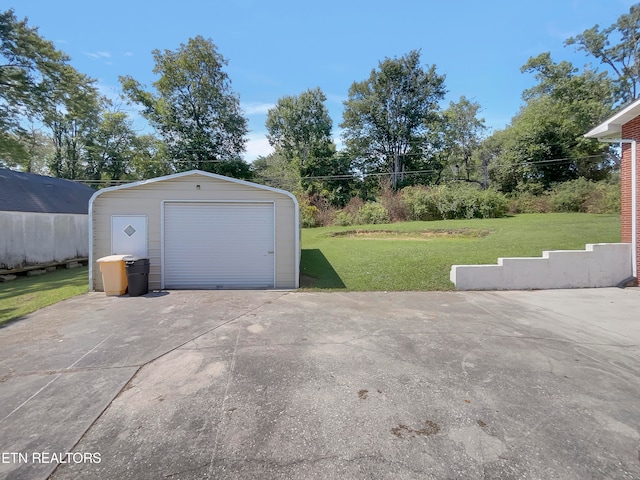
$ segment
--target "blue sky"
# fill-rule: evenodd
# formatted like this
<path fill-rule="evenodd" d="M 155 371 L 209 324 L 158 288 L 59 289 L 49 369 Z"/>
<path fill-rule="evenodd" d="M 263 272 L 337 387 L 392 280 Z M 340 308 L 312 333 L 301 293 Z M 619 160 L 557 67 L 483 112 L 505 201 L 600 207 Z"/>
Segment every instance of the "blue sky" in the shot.
<path fill-rule="evenodd" d="M 579 66 L 592 61 L 583 54 L 563 45 L 565 39 L 597 24 L 608 27 L 623 13 L 627 13 L 634 0 L 484 0 L 398 0 L 386 2 L 375 0 L 326 0 L 321 2 L 240 0 L 148 2 L 114 0 L 105 2 L 58 0 L 21 0 L 14 8 L 18 18 L 28 17 L 30 26 L 38 26 L 40 34 L 69 55 L 76 69 L 98 80 L 100 91 L 115 99 L 120 92 L 119 75 L 130 75 L 148 87 L 155 80 L 151 50 L 174 50 L 197 34 L 211 39 L 229 63 L 226 69 L 249 122 L 250 133 L 246 160 L 252 160 L 271 151 L 265 136 L 265 114 L 282 96 L 299 94 L 310 88 L 320 87 L 328 97 L 327 106 L 333 120 L 335 140 L 339 143 L 343 106 L 352 82 L 365 80 L 383 58 L 401 56 L 414 49 L 421 49 L 423 65 L 435 64 L 439 74 L 445 74 L 448 93 L 442 104 L 443 108 L 463 95 L 481 104 L 483 118 L 491 129 L 502 129 L 520 109 L 522 91 L 534 83 L 532 76 L 520 73 L 520 67 L 531 57 L 550 50 L 554 61 L 568 60 Z M 140 127 L 144 124 L 133 108 L 123 105 Z"/>

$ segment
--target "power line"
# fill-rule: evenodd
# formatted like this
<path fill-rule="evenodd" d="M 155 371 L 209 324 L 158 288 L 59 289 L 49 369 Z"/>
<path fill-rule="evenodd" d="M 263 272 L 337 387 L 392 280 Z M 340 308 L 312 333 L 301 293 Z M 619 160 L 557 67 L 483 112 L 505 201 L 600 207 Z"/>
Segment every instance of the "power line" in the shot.
<path fill-rule="evenodd" d="M 571 163 L 579 160 L 583 160 L 607 158 L 608 154 L 598 154 L 571 158 L 570 157 L 535 161 L 526 161 L 515 163 L 490 163 L 486 168 L 491 169 L 503 167 L 531 166 L 540 165 L 559 165 Z M 360 178 L 391 176 L 393 172 L 374 172 L 370 173 L 363 172 L 343 174 L 310 176 L 301 177 L 301 180 L 352 180 Z M 115 185 L 131 183 L 147 179 L 131 179 L 107 180 L 85 179 L 75 179 L 71 181 L 93 185 Z M 439 173 L 446 168 L 446 166 L 441 169 L 425 169 L 400 172 L 403 175 L 415 175 L 435 173 Z M 280 177 L 263 177 L 269 181 L 279 181 L 282 183 L 287 183 Z M 479 165 L 471 165 L 469 169 L 480 170 L 486 167 Z M 459 170 L 466 170 L 466 167 L 460 166 Z M 211 162 L 219 163 L 221 160 L 212 160 Z"/>

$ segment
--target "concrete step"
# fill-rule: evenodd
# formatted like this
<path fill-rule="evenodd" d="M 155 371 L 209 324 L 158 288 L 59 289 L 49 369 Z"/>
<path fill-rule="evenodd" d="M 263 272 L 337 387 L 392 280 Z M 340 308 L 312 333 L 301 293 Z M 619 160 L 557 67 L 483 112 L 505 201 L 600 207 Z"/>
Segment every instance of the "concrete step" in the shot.
<path fill-rule="evenodd" d="M 499 258 L 497 265 L 452 265 L 450 279 L 455 285 L 457 290 L 511 290 L 609 287 L 615 286 L 632 275 L 632 266 L 631 243 L 602 243 L 600 244 L 587 244 L 585 250 L 566 250 L 544 251 L 541 257 L 517 257 Z"/>

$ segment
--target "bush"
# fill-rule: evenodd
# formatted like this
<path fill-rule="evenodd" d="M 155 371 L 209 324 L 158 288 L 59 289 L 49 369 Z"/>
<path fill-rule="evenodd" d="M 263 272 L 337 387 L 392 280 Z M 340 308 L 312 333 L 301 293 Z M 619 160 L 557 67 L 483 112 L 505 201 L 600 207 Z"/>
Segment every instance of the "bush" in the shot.
<path fill-rule="evenodd" d="M 551 193 L 551 203 L 554 212 L 583 212 L 583 206 L 593 187 L 592 183 L 585 179 L 579 179 L 562 183 L 555 186 Z"/>
<path fill-rule="evenodd" d="M 329 206 L 329 207 L 320 208 L 316 207 L 318 211 L 316 215 L 316 226 L 327 226 L 332 225 L 335 215 L 337 211 L 335 208 Z"/>
<path fill-rule="evenodd" d="M 343 211 L 347 212 L 353 217 L 355 217 L 357 213 L 360 209 L 365 203 L 361 198 L 356 196 L 351 198 L 347 204 L 343 209 Z"/>
<path fill-rule="evenodd" d="M 336 212 L 335 213 L 333 219 L 333 224 L 340 226 L 348 226 L 353 224 L 353 216 L 348 212 L 341 210 Z"/>
<path fill-rule="evenodd" d="M 402 199 L 406 207 L 406 215 L 409 220 L 426 221 L 437 220 L 441 218 L 437 205 L 438 205 L 439 191 L 438 187 L 430 188 L 415 186 L 410 186 L 402 189 L 401 193 Z"/>
<path fill-rule="evenodd" d="M 479 190 L 475 185 L 461 184 L 433 187 L 428 189 L 423 187 L 406 187 L 403 191 L 403 197 L 407 206 L 408 216 L 411 220 L 427 220 L 485 218 L 492 218 L 504 216 L 508 209 L 508 202 L 504 195 L 494 190 Z"/>
<path fill-rule="evenodd" d="M 620 213 L 620 187 L 618 182 L 612 182 L 605 181 L 595 182 L 580 178 L 558 184 L 550 191 L 536 194 L 530 191 L 523 191 L 510 198 L 508 212 L 513 213 L 537 213 L 560 212 L 605 213 Z"/>
<path fill-rule="evenodd" d="M 503 217 L 508 211 L 508 202 L 506 197 L 498 191 L 491 189 L 480 191 L 479 201 L 480 216 L 476 218 L 496 218 Z"/>
<path fill-rule="evenodd" d="M 299 202 L 300 214 L 300 221 L 303 228 L 309 228 L 314 227 L 318 225 L 317 218 L 318 212 L 318 208 L 303 201 Z"/>
<path fill-rule="evenodd" d="M 359 209 L 354 219 L 354 223 L 363 225 L 368 224 L 375 224 L 390 223 L 390 218 L 389 213 L 385 207 L 379 203 L 367 202 Z"/>
<path fill-rule="evenodd" d="M 401 191 L 393 191 L 389 186 L 382 189 L 377 201 L 388 211 L 391 222 L 399 222 L 407 220 L 409 216 L 407 206 Z"/>
<path fill-rule="evenodd" d="M 546 213 L 551 212 L 552 209 L 549 195 L 545 194 L 535 195 L 530 192 L 523 192 L 510 198 L 508 204 L 508 212 L 516 214 L 519 213 Z"/>
<path fill-rule="evenodd" d="M 581 178 L 574 180 L 562 183 L 555 186 L 551 193 L 551 202 L 553 211 L 558 212 L 606 213 L 618 213 L 620 210 L 620 185 L 603 182 L 594 182 Z"/>
<path fill-rule="evenodd" d="M 480 207 L 479 194 L 480 192 L 475 188 L 460 184 L 443 187 L 441 187 L 440 196 L 437 207 L 442 219 L 464 219 L 479 218 Z"/>
<path fill-rule="evenodd" d="M 621 205 L 621 192 L 619 184 L 612 184 L 604 182 L 597 182 L 595 188 L 586 200 L 584 207 L 587 213 L 603 214 L 606 213 L 620 213 Z"/>

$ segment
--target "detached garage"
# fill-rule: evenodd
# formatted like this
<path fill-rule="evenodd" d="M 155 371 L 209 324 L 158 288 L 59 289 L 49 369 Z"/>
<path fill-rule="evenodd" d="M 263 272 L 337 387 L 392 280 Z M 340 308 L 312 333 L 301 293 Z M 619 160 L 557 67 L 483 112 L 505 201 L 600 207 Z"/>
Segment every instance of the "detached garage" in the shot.
<path fill-rule="evenodd" d="M 299 284 L 299 237 L 298 204 L 292 193 L 265 186 L 201 171 L 195 170 L 125 185 L 103 189 L 94 194 L 89 204 L 90 240 L 89 263 L 89 290 L 103 291 L 102 278 L 96 259 L 113 254 L 129 254 L 150 259 L 149 289 L 240 289 L 297 288 Z"/>

